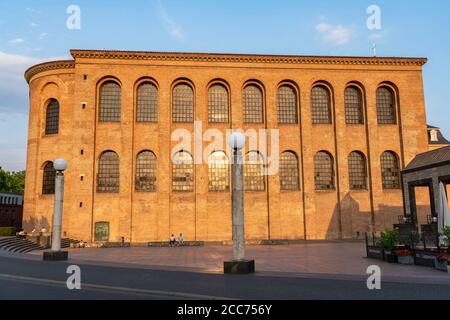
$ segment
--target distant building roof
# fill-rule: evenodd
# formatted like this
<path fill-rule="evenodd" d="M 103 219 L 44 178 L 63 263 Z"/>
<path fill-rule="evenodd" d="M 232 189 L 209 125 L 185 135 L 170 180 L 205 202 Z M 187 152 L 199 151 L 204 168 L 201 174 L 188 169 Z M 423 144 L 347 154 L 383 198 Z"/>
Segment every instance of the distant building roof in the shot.
<path fill-rule="evenodd" d="M 440 130 L 440 128 L 429 125 L 427 126 L 430 133 L 432 130 L 436 131 L 436 138 L 434 141 L 431 137 L 431 135 L 429 135 L 429 144 L 434 145 L 450 145 L 450 141 L 447 140 L 443 135 Z"/>
<path fill-rule="evenodd" d="M 450 145 L 439 149 L 420 154 L 415 157 L 406 167 L 404 171 L 414 171 L 420 169 L 425 169 L 431 167 L 435 167 L 447 164 L 450 164 Z"/>

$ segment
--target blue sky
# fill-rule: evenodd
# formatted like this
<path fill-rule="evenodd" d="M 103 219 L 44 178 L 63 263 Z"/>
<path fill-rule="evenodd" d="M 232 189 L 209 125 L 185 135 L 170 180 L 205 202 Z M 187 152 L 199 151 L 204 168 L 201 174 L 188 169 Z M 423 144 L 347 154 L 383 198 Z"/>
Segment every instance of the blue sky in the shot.
<path fill-rule="evenodd" d="M 382 56 L 411 56 L 426 57 L 430 59 L 424 70 L 425 88 L 428 122 L 443 129 L 444 134 L 450 138 L 450 20 L 450 0 L 435 0 L 431 2 L 398 0 L 394 1 L 353 1 L 245 0 L 168 0 L 96 1 L 74 0 L 70 1 L 56 0 L 18 0 L 0 2 L 0 166 L 8 170 L 21 170 L 25 168 L 27 131 L 28 93 L 26 83 L 23 79 L 23 72 L 29 66 L 42 61 L 69 58 L 70 48 L 169 51 L 294 54 L 315 55 L 372 55 L 372 43 L 377 43 L 377 55 Z M 382 29 L 373 31 L 367 29 L 366 22 L 368 17 L 366 10 L 371 5 L 380 6 Z M 81 10 L 81 30 L 68 30 L 65 24 L 69 16 L 66 11 L 70 5 L 78 5 Z"/>

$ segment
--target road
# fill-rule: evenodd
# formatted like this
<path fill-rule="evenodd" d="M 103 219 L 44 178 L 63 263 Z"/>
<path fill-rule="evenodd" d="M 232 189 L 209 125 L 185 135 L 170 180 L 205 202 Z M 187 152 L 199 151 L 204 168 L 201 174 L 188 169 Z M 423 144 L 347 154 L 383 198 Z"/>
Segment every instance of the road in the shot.
<path fill-rule="evenodd" d="M 70 290 L 65 286 L 69 275 L 65 272 L 70 263 L 61 262 L 48 262 L 10 257 L 0 257 L 0 300 L 13 300 L 17 299 L 34 300 L 38 299 L 75 300 L 115 300 L 132 299 L 159 300 L 174 299 L 181 300 L 250 299 L 254 300 L 331 299 L 349 299 L 353 300 L 370 299 L 450 299 L 450 285 L 396 282 L 382 282 L 382 289 L 373 291 L 367 289 L 365 279 L 345 279 L 291 276 L 260 274 L 245 276 L 238 276 L 172 271 L 160 271 L 144 269 L 98 265 L 78 264 L 81 269 L 81 290 Z"/>

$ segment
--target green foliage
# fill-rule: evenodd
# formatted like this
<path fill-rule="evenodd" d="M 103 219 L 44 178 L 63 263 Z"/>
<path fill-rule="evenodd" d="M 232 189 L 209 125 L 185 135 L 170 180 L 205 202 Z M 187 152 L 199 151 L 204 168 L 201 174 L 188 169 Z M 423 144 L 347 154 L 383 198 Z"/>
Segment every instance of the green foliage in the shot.
<path fill-rule="evenodd" d="M 14 227 L 0 227 L 0 236 L 4 237 L 11 236 L 15 236 L 16 234 L 16 228 Z"/>
<path fill-rule="evenodd" d="M 385 230 L 387 231 L 381 233 L 380 242 L 380 244 L 384 250 L 392 252 L 398 244 L 399 240 L 399 231 L 397 230 Z"/>
<path fill-rule="evenodd" d="M 17 172 L 8 172 L 0 168 L 0 192 L 5 192 L 21 194 L 23 195 L 24 191 L 25 179 L 25 171 Z"/>
<path fill-rule="evenodd" d="M 444 226 L 442 234 L 446 238 L 445 241 L 446 246 L 449 246 L 450 242 L 450 227 L 448 226 Z"/>

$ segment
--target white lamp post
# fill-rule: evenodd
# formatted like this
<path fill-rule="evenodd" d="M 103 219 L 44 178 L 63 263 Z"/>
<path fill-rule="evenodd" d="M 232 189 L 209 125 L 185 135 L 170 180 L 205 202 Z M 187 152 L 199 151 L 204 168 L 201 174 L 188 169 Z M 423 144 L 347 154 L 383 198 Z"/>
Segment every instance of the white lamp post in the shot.
<path fill-rule="evenodd" d="M 244 192 L 243 169 L 243 159 L 241 151 L 245 146 L 245 136 L 239 132 L 235 132 L 229 136 L 229 145 L 233 151 L 232 172 L 232 227 L 233 249 L 233 261 L 227 262 L 224 263 L 224 273 L 244 274 L 253 273 L 255 272 L 255 261 L 251 261 L 245 260 L 245 240 L 244 217 Z"/>
<path fill-rule="evenodd" d="M 64 172 L 68 166 L 67 160 L 61 158 L 54 161 L 53 166 L 56 171 L 55 186 L 55 198 L 53 216 L 52 235 L 52 239 L 51 252 L 44 252 L 44 260 L 55 261 L 59 261 L 68 260 L 68 252 L 61 251 L 62 218 L 63 213 L 64 191 Z"/>

